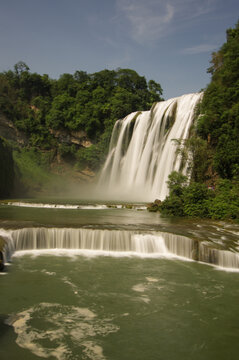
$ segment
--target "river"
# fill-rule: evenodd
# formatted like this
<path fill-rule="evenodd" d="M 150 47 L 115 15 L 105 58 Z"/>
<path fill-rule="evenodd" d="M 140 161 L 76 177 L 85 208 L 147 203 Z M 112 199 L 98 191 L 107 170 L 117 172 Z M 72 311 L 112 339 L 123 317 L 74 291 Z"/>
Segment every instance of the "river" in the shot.
<path fill-rule="evenodd" d="M 0 360 L 9 360 L 49 358 L 62 360 L 69 359 L 149 360 L 222 359 L 236 360 L 238 356 L 239 324 L 239 281 L 238 242 L 239 226 L 228 223 L 164 218 L 157 213 L 149 213 L 145 208 L 145 204 L 128 205 L 79 202 L 75 200 L 26 200 L 0 205 L 0 235 L 5 241 L 5 268 L 0 277 L 1 290 L 0 305 Z"/>

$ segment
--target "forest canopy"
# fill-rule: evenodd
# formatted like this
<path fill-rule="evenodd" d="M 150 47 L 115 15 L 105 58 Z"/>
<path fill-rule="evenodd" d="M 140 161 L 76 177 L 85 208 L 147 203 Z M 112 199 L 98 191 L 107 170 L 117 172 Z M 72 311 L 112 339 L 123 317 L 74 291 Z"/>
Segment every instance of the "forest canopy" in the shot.
<path fill-rule="evenodd" d="M 117 119 L 125 117 L 130 112 L 149 109 L 154 102 L 161 100 L 162 90 L 161 85 L 152 80 L 146 81 L 145 77 L 138 75 L 136 71 L 129 69 L 105 70 L 91 74 L 81 71 L 76 71 L 73 75 L 66 73 L 61 75 L 58 80 L 50 79 L 48 75 L 40 75 L 36 73 L 31 73 L 28 65 L 20 61 L 15 65 L 13 70 L 0 73 L 0 101 L 1 111 L 13 121 L 17 128 L 29 134 L 31 145 L 45 148 L 53 145 L 49 135 L 48 129 L 84 130 L 90 139 L 97 142 L 102 134 L 110 128 L 111 129 Z"/>
<path fill-rule="evenodd" d="M 44 152 L 44 156 L 51 151 L 57 156 L 76 164 L 80 170 L 87 167 L 95 171 L 100 167 L 107 153 L 111 134 L 114 124 L 118 119 L 123 118 L 131 112 L 150 109 L 153 103 L 162 100 L 162 87 L 153 80 L 146 81 L 145 77 L 130 69 L 104 70 L 90 74 L 84 71 L 77 70 L 74 74 L 64 73 L 56 80 L 50 78 L 47 74 L 41 75 L 30 72 L 29 66 L 20 60 L 14 65 L 14 69 L 0 73 L 0 112 L 13 122 L 14 126 L 26 136 L 28 141 L 26 146 L 29 150 L 33 149 L 39 153 Z M 67 134 L 82 132 L 92 145 L 88 148 L 65 140 L 60 141 L 54 134 L 62 132 L 67 139 Z"/>

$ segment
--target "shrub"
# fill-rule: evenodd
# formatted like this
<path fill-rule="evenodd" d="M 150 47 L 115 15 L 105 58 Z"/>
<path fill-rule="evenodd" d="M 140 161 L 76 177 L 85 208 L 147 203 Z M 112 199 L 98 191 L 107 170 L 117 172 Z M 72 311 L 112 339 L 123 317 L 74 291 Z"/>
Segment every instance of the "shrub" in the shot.
<path fill-rule="evenodd" d="M 184 211 L 185 215 L 192 217 L 207 217 L 208 215 L 208 204 L 207 200 L 211 198 L 213 194 L 211 190 L 209 190 L 205 184 L 203 184 L 194 182 L 184 189 L 183 194 L 183 201 Z"/>

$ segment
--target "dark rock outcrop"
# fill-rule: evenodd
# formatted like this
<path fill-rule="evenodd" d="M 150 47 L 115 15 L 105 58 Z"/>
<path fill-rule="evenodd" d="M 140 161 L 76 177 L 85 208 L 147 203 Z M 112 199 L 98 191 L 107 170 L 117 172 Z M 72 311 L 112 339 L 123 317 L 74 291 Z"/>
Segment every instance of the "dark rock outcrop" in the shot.
<path fill-rule="evenodd" d="M 73 144 L 79 147 L 90 147 L 92 144 L 87 137 L 86 133 L 83 131 L 73 131 L 69 132 L 65 130 L 57 130 L 49 129 L 50 133 L 56 138 L 59 143 L 63 143 L 68 145 L 72 145 Z"/>
<path fill-rule="evenodd" d="M 15 172 L 14 167 L 14 163 L 12 155 L 12 149 L 4 139 L 0 137 L 0 170 L 1 168 L 0 175 L 0 198 L 5 198 L 11 196 L 14 190 Z"/>
<path fill-rule="evenodd" d="M 11 120 L 9 120 L 6 116 L 1 113 L 0 114 L 0 136 L 21 146 L 25 146 L 28 142 L 27 136 L 22 132 L 17 129 Z"/>

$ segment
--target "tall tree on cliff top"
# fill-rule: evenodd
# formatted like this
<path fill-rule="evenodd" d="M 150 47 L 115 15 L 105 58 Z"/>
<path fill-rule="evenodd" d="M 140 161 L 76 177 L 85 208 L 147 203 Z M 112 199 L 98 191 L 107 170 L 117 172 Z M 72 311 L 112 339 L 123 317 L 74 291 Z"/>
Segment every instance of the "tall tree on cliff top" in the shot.
<path fill-rule="evenodd" d="M 227 30 L 227 42 L 221 47 L 219 51 L 212 54 L 211 66 L 207 71 L 212 74 L 211 81 L 206 90 L 201 106 L 201 112 L 203 115 L 199 117 L 197 128 L 197 133 L 204 139 L 208 141 L 209 149 L 212 149 L 214 154 L 213 159 L 213 167 L 220 177 L 232 179 L 235 175 L 239 175 L 239 21 L 234 28 Z"/>

